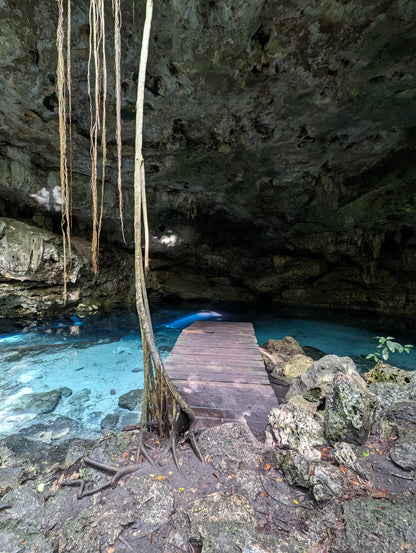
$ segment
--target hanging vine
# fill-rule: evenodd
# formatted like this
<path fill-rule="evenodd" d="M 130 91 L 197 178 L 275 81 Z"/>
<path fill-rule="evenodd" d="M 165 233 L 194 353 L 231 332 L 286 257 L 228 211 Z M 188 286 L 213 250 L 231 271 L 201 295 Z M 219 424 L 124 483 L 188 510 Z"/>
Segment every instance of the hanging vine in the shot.
<path fill-rule="evenodd" d="M 137 88 L 134 171 L 134 208 L 135 280 L 136 306 L 141 329 L 144 368 L 144 383 L 139 441 L 136 463 L 125 466 L 120 469 L 86 458 L 86 463 L 113 473 L 113 477 L 103 485 L 95 489 L 85 490 L 85 482 L 81 480 L 68 480 L 67 485 L 79 485 L 78 497 L 90 495 L 115 484 L 123 476 L 139 470 L 142 466 L 138 461 L 141 455 L 151 461 L 145 449 L 144 436 L 149 426 L 156 424 L 160 435 L 169 437 L 172 454 L 177 465 L 176 452 L 176 436 L 181 413 L 188 418 L 188 436 L 198 457 L 203 461 L 195 439 L 195 413 L 182 397 L 167 374 L 155 342 L 147 294 L 145 278 L 149 265 L 149 236 L 145 184 L 145 171 L 143 155 L 143 118 L 146 69 L 153 10 L 153 0 L 146 0 L 146 13 L 143 31 Z M 101 188 L 101 205 L 98 211 L 98 136 L 102 120 L 102 131 L 101 146 L 103 158 L 102 175 L 102 187 L 104 182 L 106 150 L 105 145 L 105 105 L 106 93 L 103 88 L 107 86 L 105 58 L 104 0 L 90 0 L 90 49 L 88 65 L 88 89 L 90 100 L 91 122 L 91 153 L 92 167 L 91 184 L 93 199 L 93 264 L 95 260 L 94 270 L 98 270 L 97 256 L 102 217 L 103 188 Z M 115 67 L 120 69 L 120 36 L 115 41 Z M 120 19 L 115 18 L 120 8 L 119 0 L 113 0 L 113 11 L 116 27 L 120 29 Z M 121 130 L 117 147 L 119 166 L 119 177 L 121 172 Z M 94 99 L 91 88 L 91 69 L 93 65 L 95 78 Z M 120 100 L 120 94 L 116 92 L 117 104 Z M 117 133 L 121 122 L 117 117 Z M 144 256 L 141 248 L 144 240 Z M 116 89 L 119 77 L 116 76 Z"/>
<path fill-rule="evenodd" d="M 57 81 L 59 124 L 60 150 L 60 177 L 62 202 L 61 223 L 61 228 L 63 239 L 63 296 L 65 305 L 67 298 L 68 262 L 71 258 L 71 223 L 70 214 L 71 210 L 70 201 L 70 186 L 68 172 L 68 164 L 67 153 L 68 149 L 67 140 L 67 100 L 69 105 L 68 110 L 71 115 L 71 87 L 70 54 L 71 9 L 70 0 L 68 0 L 67 11 L 67 39 L 66 43 L 67 57 L 67 62 L 65 66 L 64 38 L 65 40 L 64 23 L 64 4 L 63 0 L 58 0 L 58 17 L 57 36 L 56 40 L 58 57 L 57 70 Z M 72 133 L 70 128 L 70 153 L 71 149 Z"/>
<path fill-rule="evenodd" d="M 105 44 L 105 17 L 104 6 L 105 0 L 90 0 L 89 18 L 90 34 L 88 69 L 88 92 L 90 107 L 90 139 L 91 173 L 92 213 L 92 259 L 94 274 L 98 273 L 98 265 L 99 244 L 102 224 L 105 174 L 105 170 L 107 158 L 106 123 L 107 75 Z M 101 180 L 100 193 L 98 184 L 99 176 L 99 144 L 101 148 Z M 101 142 L 99 139 L 101 130 Z"/>

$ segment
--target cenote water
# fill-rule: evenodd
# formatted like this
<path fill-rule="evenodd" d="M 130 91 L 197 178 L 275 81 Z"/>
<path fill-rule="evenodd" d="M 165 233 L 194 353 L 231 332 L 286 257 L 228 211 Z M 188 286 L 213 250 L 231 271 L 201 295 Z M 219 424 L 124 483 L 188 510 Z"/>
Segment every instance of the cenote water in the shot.
<path fill-rule="evenodd" d="M 118 406 L 120 396 L 131 390 L 143 388 L 143 372 L 140 334 L 136 314 L 121 312 L 99 316 L 83 318 L 74 317 L 57 320 L 11 323 L 2 322 L 0 328 L 0 360 L 1 366 L 0 411 L 0 438 L 21 431 L 26 437 L 28 426 L 47 442 L 55 437 L 45 430 L 50 423 L 59 419 L 63 434 L 93 436 L 106 426 L 104 419 L 111 420 L 111 428 L 118 430 L 127 424 L 138 423 L 140 407 L 133 412 Z M 365 360 L 365 354 L 375 351 L 376 343 L 373 336 L 392 334 L 400 343 L 416 343 L 415 328 L 408 329 L 396 321 L 383 321 L 372 316 L 356 318 L 345 315 L 285 312 L 278 306 L 261 306 L 183 304 L 153 308 L 153 320 L 157 344 L 163 358 L 167 357 L 182 329 L 198 319 L 253 321 L 259 345 L 272 338 L 279 339 L 291 335 L 303 346 L 311 346 L 329 354 L 352 357 L 362 373 L 374 365 Z M 60 389 L 65 389 L 53 412 L 37 416 L 34 408 L 24 408 L 24 396 Z M 409 354 L 393 355 L 388 362 L 404 369 L 416 369 L 416 351 Z"/>

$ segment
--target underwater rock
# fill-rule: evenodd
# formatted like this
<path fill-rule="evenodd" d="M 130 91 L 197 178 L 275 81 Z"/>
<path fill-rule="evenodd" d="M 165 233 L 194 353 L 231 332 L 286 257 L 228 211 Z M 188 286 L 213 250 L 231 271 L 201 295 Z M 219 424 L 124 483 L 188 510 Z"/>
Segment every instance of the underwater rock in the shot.
<path fill-rule="evenodd" d="M 120 420 L 120 416 L 116 414 L 107 414 L 101 421 L 100 425 L 101 429 L 103 429 L 116 430 L 119 422 Z"/>
<path fill-rule="evenodd" d="M 319 408 L 325 401 L 325 399 L 331 389 L 334 378 L 337 373 L 359 376 L 358 372 L 354 363 L 349 357 L 339 357 L 335 355 L 328 355 L 315 362 L 301 375 L 294 379 L 286 395 L 286 400 L 297 395 L 301 395 L 307 400 L 318 404 Z"/>
<path fill-rule="evenodd" d="M 11 403 L 9 409 L 19 412 L 42 414 L 50 413 L 57 407 L 62 395 L 62 389 L 52 390 L 52 391 L 37 393 L 30 393 L 19 396 Z"/>
<path fill-rule="evenodd" d="M 325 436 L 330 443 L 343 442 L 358 444 L 364 443 L 371 429 L 372 425 L 375 421 L 375 416 L 379 403 L 378 397 L 368 392 L 363 379 L 357 375 L 353 374 L 344 374 L 340 373 L 334 376 L 333 384 L 329 391 L 326 401 L 324 415 L 324 424 Z"/>
<path fill-rule="evenodd" d="M 120 396 L 118 403 L 119 407 L 126 409 L 130 411 L 134 411 L 140 407 L 142 403 L 142 399 L 143 389 L 134 389 Z"/>

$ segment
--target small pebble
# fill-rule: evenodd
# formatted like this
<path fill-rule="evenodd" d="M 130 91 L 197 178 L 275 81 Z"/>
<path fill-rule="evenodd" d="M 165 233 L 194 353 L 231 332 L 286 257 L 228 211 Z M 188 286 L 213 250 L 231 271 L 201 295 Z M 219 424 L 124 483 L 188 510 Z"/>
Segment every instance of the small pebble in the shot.
<path fill-rule="evenodd" d="M 111 395 L 116 395 L 116 390 L 115 389 L 111 389 L 110 392 Z"/>

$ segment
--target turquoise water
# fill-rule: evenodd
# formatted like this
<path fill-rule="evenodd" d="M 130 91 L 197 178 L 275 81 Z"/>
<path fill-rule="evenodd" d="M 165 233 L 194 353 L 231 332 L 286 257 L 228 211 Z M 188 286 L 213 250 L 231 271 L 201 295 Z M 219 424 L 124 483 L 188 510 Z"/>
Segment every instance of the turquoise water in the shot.
<path fill-rule="evenodd" d="M 3 322 L 0 328 L 0 438 L 12 433 L 33 423 L 36 414 L 16 411 L 15 407 L 21 396 L 31 393 L 45 392 L 64 387 L 69 388 L 73 394 L 61 399 L 53 414 L 69 417 L 89 431 L 100 431 L 100 424 L 106 414 L 118 415 L 116 429 L 138 421 L 140 413 L 128 411 L 117 406 L 119 397 L 130 390 L 143 387 L 143 376 L 140 337 L 136 315 L 129 313 L 115 313 L 84 319 L 76 317 L 64 319 L 12 324 Z M 163 359 L 167 357 L 182 329 L 197 319 L 253 321 L 259 345 L 272 338 L 279 339 L 291 335 L 303 346 L 312 346 L 326 353 L 352 357 L 362 371 L 372 367 L 364 359 L 366 354 L 375 351 L 375 335 L 391 333 L 401 343 L 416 343 L 415 331 L 393 321 L 382 321 L 371 317 L 347 320 L 347 315 L 303 313 L 292 316 L 275 306 L 253 306 L 185 304 L 173 307 L 162 306 L 152 309 L 156 341 Z M 389 362 L 405 369 L 416 369 L 416 351 L 412 353 L 392 356 Z"/>

